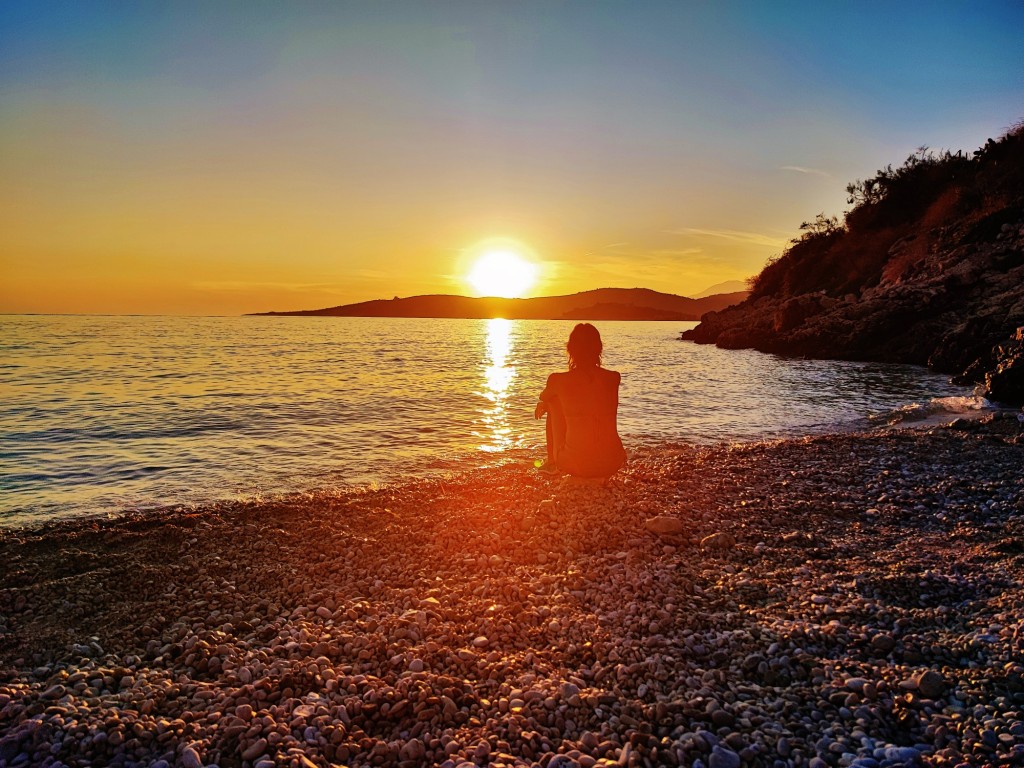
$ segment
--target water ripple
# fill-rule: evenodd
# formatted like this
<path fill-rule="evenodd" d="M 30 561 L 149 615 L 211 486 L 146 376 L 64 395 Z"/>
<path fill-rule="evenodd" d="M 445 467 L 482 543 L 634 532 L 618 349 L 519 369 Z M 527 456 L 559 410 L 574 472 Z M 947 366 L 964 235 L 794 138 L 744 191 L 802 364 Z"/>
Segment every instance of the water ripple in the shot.
<path fill-rule="evenodd" d="M 329 484 L 366 483 L 539 455 L 543 444 L 543 422 L 533 419 L 534 404 L 549 372 L 565 368 L 564 341 L 573 323 L 554 321 L 489 321 L 347 318 L 229 318 L 6 316 L 0 323 L 0 524 L 17 524 L 50 517 L 101 513 L 311 489 Z M 911 404 L 969 393 L 920 368 L 866 363 L 788 360 L 749 351 L 725 351 L 675 340 L 685 323 L 601 323 L 607 365 L 623 373 L 619 427 L 628 445 L 749 439 L 811 432 L 864 423 L 869 416 Z"/>

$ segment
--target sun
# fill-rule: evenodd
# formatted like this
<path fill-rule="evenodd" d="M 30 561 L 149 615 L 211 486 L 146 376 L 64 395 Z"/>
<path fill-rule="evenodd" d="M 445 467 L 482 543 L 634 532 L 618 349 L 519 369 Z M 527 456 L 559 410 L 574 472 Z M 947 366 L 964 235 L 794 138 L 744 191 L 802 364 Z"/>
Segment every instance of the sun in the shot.
<path fill-rule="evenodd" d="M 481 295 L 509 298 L 521 298 L 535 284 L 538 274 L 538 268 L 536 264 L 511 250 L 488 250 L 477 259 L 466 278 L 469 284 Z"/>

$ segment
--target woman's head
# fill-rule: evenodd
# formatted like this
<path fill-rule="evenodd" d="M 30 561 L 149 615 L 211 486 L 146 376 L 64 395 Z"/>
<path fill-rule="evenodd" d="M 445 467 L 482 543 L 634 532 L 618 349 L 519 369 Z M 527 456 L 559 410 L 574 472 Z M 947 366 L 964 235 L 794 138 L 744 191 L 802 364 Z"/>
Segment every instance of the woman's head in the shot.
<path fill-rule="evenodd" d="M 600 365 L 603 346 L 600 335 L 596 327 L 589 323 L 580 323 L 575 326 L 569 337 L 566 347 L 568 355 L 570 369 Z"/>

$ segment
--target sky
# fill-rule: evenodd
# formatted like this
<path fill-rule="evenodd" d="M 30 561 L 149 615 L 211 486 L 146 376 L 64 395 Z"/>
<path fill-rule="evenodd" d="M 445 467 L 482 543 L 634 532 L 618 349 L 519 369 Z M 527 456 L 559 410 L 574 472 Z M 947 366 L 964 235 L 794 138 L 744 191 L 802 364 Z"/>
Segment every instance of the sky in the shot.
<path fill-rule="evenodd" d="M 840 214 L 846 209 L 846 183 L 899 163 L 920 146 L 972 150 L 1024 119 L 1024 2 L 688 2 L 515 0 L 331 2 L 8 2 L 0 3 L 0 313 L 224 314 L 323 307 L 371 299 L 432 293 L 475 294 L 466 278 L 476 258 L 496 248 L 513 250 L 537 264 L 539 278 L 528 295 L 555 295 L 602 287 L 644 287 L 684 295 L 755 274 L 817 213 Z"/>

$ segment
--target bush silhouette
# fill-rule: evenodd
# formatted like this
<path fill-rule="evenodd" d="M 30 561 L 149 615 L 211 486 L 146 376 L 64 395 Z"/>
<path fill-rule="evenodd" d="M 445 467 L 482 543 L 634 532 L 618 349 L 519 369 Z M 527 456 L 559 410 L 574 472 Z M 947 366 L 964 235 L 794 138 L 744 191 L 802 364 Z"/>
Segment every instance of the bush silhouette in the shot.
<path fill-rule="evenodd" d="M 802 233 L 782 253 L 771 258 L 759 274 L 750 280 L 751 300 L 766 296 L 788 297 L 818 290 L 835 297 L 860 292 L 884 279 L 898 280 L 912 270 L 914 260 L 928 253 L 925 240 L 899 254 L 899 264 L 889 265 L 890 253 L 899 240 L 936 229 L 935 220 L 947 221 L 955 209 L 957 215 L 980 220 L 1007 207 L 1024 210 L 1024 122 L 1017 124 L 998 140 L 991 140 L 971 155 L 919 148 L 898 167 L 887 166 L 868 179 L 847 184 L 848 201 L 853 207 L 844 215 L 844 221 L 819 213 L 814 220 L 800 225 Z"/>

